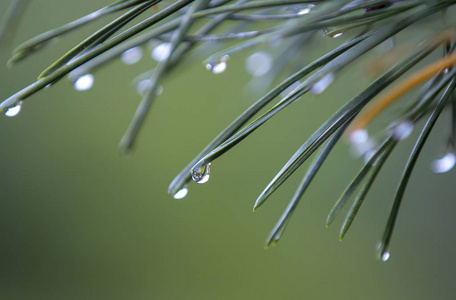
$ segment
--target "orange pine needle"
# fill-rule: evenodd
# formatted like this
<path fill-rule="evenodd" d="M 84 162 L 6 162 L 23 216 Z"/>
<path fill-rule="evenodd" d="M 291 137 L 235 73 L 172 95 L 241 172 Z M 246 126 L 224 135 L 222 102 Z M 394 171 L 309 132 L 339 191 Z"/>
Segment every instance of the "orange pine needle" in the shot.
<path fill-rule="evenodd" d="M 394 102 L 400 97 L 409 91 L 438 73 L 443 69 L 451 67 L 452 65 L 456 63 L 456 52 L 427 66 L 411 75 L 395 87 L 384 94 L 361 114 L 350 126 L 347 131 L 348 135 L 350 135 L 357 130 L 364 128 L 372 119 L 387 107 Z M 456 35 L 456 30 L 453 29 L 443 32 L 430 41 L 434 43 L 442 43 L 449 40 Z"/>

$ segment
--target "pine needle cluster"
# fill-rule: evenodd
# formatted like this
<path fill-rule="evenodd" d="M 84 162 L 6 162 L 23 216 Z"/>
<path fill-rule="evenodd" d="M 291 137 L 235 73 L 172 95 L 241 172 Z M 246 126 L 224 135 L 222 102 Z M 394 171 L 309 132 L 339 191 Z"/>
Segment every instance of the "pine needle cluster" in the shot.
<path fill-rule="evenodd" d="M 399 33 L 425 28 L 427 33 L 413 49 L 395 56 L 391 64 L 384 63 L 382 73 L 354 98 L 350 99 L 312 134 L 279 171 L 255 201 L 254 210 L 258 208 L 307 160 L 315 153 L 314 159 L 279 220 L 266 240 L 266 246 L 278 243 L 299 201 L 336 144 L 345 136 L 353 148 L 366 162 L 330 211 L 327 221 L 328 227 L 350 199 L 354 199 L 340 231 L 340 239 L 345 236 L 382 167 L 397 145 L 417 127 L 421 130 L 401 176 L 389 217 L 378 250 L 379 258 L 385 261 L 389 258 L 390 241 L 404 194 L 418 157 L 438 118 L 444 110 L 449 110 L 452 117 L 442 157 L 434 162 L 434 171 L 440 173 L 449 171 L 456 163 L 455 146 L 456 107 L 454 90 L 456 86 L 456 54 L 455 50 L 456 28 L 452 16 L 456 1 L 444 0 L 324 0 L 320 1 L 276 0 L 257 1 L 239 0 L 180 0 L 167 2 L 158 0 L 119 0 L 107 6 L 62 26 L 43 33 L 19 45 L 14 51 L 7 65 L 11 66 L 52 45 L 55 40 L 85 25 L 109 15 L 118 16 L 69 50 L 40 73 L 36 81 L 0 103 L 0 111 L 9 116 L 15 115 L 24 101 L 37 92 L 67 77 L 80 89 L 90 87 L 92 72 L 120 57 L 131 63 L 147 44 L 155 43 L 154 54 L 158 63 L 154 69 L 141 75 L 142 99 L 119 145 L 121 152 L 130 151 L 160 89 L 164 77 L 200 46 L 213 52 L 205 62 L 206 69 L 215 73 L 224 72 L 229 57 L 253 47 L 263 49 L 250 57 L 252 69 L 251 73 L 266 85 L 280 78 L 280 74 L 288 72 L 282 81 L 263 95 L 213 139 L 176 177 L 169 186 L 169 193 L 176 198 L 185 198 L 190 182 L 204 183 L 209 179 L 211 163 L 246 138 L 266 122 L 295 101 L 305 101 L 306 93 L 321 94 L 338 76 L 340 71 L 381 45 L 389 44 L 387 51 L 394 51 L 402 43 L 396 38 Z M 390 124 L 375 134 L 375 138 L 367 131 L 370 121 L 412 89 L 419 89 L 419 96 L 408 100 L 410 104 L 398 115 L 390 115 Z M 309 63 L 296 64 L 303 50 L 312 46 L 312 38 L 337 38 L 340 42 L 336 47 Z M 13 0 L 0 25 L 0 41 L 13 33 L 28 0 Z M 423 67 L 417 65 L 430 56 L 434 60 Z M 293 64 L 294 68 L 285 68 Z"/>

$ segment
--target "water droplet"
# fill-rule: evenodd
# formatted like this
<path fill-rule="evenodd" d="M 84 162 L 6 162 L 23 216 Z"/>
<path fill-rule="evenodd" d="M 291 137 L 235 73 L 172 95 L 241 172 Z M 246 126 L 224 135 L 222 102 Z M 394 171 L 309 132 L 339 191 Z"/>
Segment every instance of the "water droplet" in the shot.
<path fill-rule="evenodd" d="M 217 74 L 223 73 L 226 69 L 227 65 L 226 62 L 222 62 L 215 64 L 211 63 L 207 63 L 206 65 L 206 69 L 210 71 L 212 71 L 212 73 Z"/>
<path fill-rule="evenodd" d="M 312 93 L 316 95 L 320 94 L 328 88 L 334 80 L 335 77 L 333 73 L 329 73 L 326 75 L 316 83 L 313 85 L 310 91 Z"/>
<path fill-rule="evenodd" d="M 131 65 L 136 63 L 140 61 L 143 55 L 142 48 L 140 47 L 134 47 L 122 53 L 121 58 L 122 62 L 128 65 Z"/>
<path fill-rule="evenodd" d="M 4 112 L 4 115 L 8 117 L 14 117 L 19 114 L 22 105 L 22 101 L 20 101 L 16 106 L 8 108 L 8 110 Z"/>
<path fill-rule="evenodd" d="M 193 168 L 191 172 L 192 178 L 195 182 L 201 184 L 205 183 L 209 180 L 210 174 L 210 163 L 206 164 L 198 164 Z"/>
<path fill-rule="evenodd" d="M 183 188 L 174 194 L 173 197 L 175 199 L 182 199 L 186 196 L 188 192 L 188 188 L 185 187 Z"/>
<path fill-rule="evenodd" d="M 366 129 L 359 129 L 352 132 L 349 136 L 349 140 L 351 144 L 351 152 L 354 157 L 363 157 L 364 162 L 367 163 L 372 157 L 376 153 L 375 149 L 377 145 L 376 141 L 374 139 L 370 138 Z M 373 162 L 374 166 L 376 162 Z"/>
<path fill-rule="evenodd" d="M 389 251 L 387 251 L 383 253 L 381 258 L 383 262 L 385 262 L 390 258 L 390 254 Z"/>
<path fill-rule="evenodd" d="M 80 76 L 74 83 L 74 88 L 79 91 L 84 91 L 88 90 L 93 86 L 94 80 L 94 76 L 91 74 L 85 74 L 87 75 Z"/>
<path fill-rule="evenodd" d="M 315 5 L 314 4 L 310 4 L 306 7 L 301 9 L 297 12 L 297 15 L 303 15 L 308 14 Z"/>
<path fill-rule="evenodd" d="M 172 47 L 171 43 L 169 43 L 165 42 L 160 44 L 153 49 L 151 55 L 153 59 L 159 62 L 167 59 L 171 53 Z"/>
<path fill-rule="evenodd" d="M 365 143 L 368 141 L 369 137 L 368 133 L 366 129 L 359 129 L 352 132 L 349 137 L 350 143 L 357 145 Z"/>
<path fill-rule="evenodd" d="M 332 35 L 332 38 L 336 38 L 341 36 L 344 34 L 340 32 L 338 33 L 336 33 Z"/>
<path fill-rule="evenodd" d="M 298 15 L 303 15 L 307 14 L 312 10 L 309 8 L 303 8 L 305 9 L 300 9 L 297 14 Z"/>
<path fill-rule="evenodd" d="M 456 156 L 453 152 L 449 152 L 439 159 L 434 160 L 431 165 L 431 168 L 434 173 L 444 173 L 449 171 L 453 168 L 456 163 Z"/>
<path fill-rule="evenodd" d="M 414 126 L 413 122 L 409 121 L 403 121 L 393 127 L 392 131 L 393 139 L 400 141 L 405 139 L 410 136 L 413 130 Z"/>
<path fill-rule="evenodd" d="M 245 66 L 246 69 L 251 75 L 256 77 L 264 75 L 269 72 L 272 66 L 273 62 L 271 55 L 265 52 L 260 51 L 251 55 L 246 59 Z"/>
<path fill-rule="evenodd" d="M 229 55 L 224 55 L 216 62 L 211 61 L 206 64 L 206 69 L 210 71 L 215 74 L 219 74 L 224 72 L 225 71 L 227 66 L 226 62 L 229 58 Z"/>

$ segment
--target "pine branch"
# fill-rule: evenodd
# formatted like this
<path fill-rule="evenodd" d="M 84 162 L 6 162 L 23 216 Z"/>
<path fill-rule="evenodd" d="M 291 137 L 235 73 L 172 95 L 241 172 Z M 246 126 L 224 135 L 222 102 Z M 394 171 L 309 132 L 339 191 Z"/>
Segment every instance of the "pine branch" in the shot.
<path fill-rule="evenodd" d="M 164 51 L 155 68 L 137 77 L 147 81 L 143 97 L 119 145 L 122 152 L 130 151 L 151 108 L 162 81 L 169 77 L 199 46 L 212 51 L 204 63 L 207 69 L 215 73 L 223 72 L 229 58 L 254 47 L 269 50 L 270 45 L 279 42 L 278 50 L 258 56 L 265 61 L 254 64 L 258 68 L 265 68 L 253 74 L 267 87 L 275 79 L 280 83 L 268 91 L 223 130 L 174 178 L 168 189 L 169 194 L 178 199 L 186 197 L 191 180 L 200 183 L 208 182 L 212 163 L 252 134 L 264 124 L 297 101 L 304 101 L 307 94 L 320 94 L 338 77 L 342 69 L 358 67 L 358 58 L 368 55 L 379 45 L 394 38 L 401 32 L 409 33 L 440 17 L 456 4 L 456 0 L 365 0 L 290 1 L 278 0 L 259 1 L 237 0 L 180 0 L 167 4 L 157 0 L 119 0 L 96 11 L 59 27 L 45 32 L 19 45 L 8 62 L 10 66 L 51 45 L 60 38 L 94 21 L 115 13 L 121 14 L 70 49 L 42 72 L 36 81 L 0 103 L 0 112 L 13 117 L 29 97 L 68 76 L 74 83 L 130 51 L 152 41 L 158 43 Z M 354 98 L 350 99 L 312 134 L 283 166 L 258 197 L 254 205 L 254 210 L 261 206 L 306 160 L 319 151 L 281 216 L 266 240 L 266 246 L 276 244 L 281 237 L 301 199 L 336 144 L 344 134 L 355 149 L 366 160 L 364 165 L 335 204 L 328 217 L 327 226 L 331 223 L 360 187 L 342 226 L 340 240 L 347 233 L 382 168 L 399 143 L 407 137 L 420 120 L 429 117 L 411 153 L 398 187 L 379 251 L 379 257 L 384 261 L 389 258 L 390 241 L 402 201 L 416 161 L 439 115 L 446 109 L 452 113 L 445 154 L 441 159 L 435 161 L 434 171 L 439 173 L 449 171 L 455 164 L 456 105 L 453 100 L 456 83 L 455 23 L 450 17 L 444 23 L 433 26 L 436 30 L 413 49 L 372 82 Z M 412 89 L 421 87 L 420 95 L 398 116 L 388 115 L 391 123 L 377 133 L 379 140 L 374 141 L 367 131 L 372 119 L 404 97 Z M 312 47 L 311 40 L 338 37 L 343 34 L 349 38 L 341 38 L 339 45 L 305 65 L 300 53 Z M 0 26 L 0 43 L 14 33 L 18 17 L 28 1 L 13 0 Z M 419 69 L 417 64 L 440 48 L 444 49 L 444 56 Z M 289 72 L 284 80 L 279 75 L 291 65 L 297 71 Z M 401 80 L 406 71 L 412 74 Z M 323 31 L 326 36 L 322 37 L 317 34 Z"/>

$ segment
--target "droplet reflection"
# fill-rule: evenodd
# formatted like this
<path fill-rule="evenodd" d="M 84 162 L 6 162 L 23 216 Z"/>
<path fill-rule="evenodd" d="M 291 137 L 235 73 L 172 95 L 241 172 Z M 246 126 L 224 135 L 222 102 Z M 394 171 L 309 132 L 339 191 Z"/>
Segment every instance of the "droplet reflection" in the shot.
<path fill-rule="evenodd" d="M 192 178 L 195 182 L 201 184 L 205 183 L 209 180 L 210 174 L 210 163 L 206 164 L 208 165 L 200 164 L 196 165 L 191 172 Z"/>

